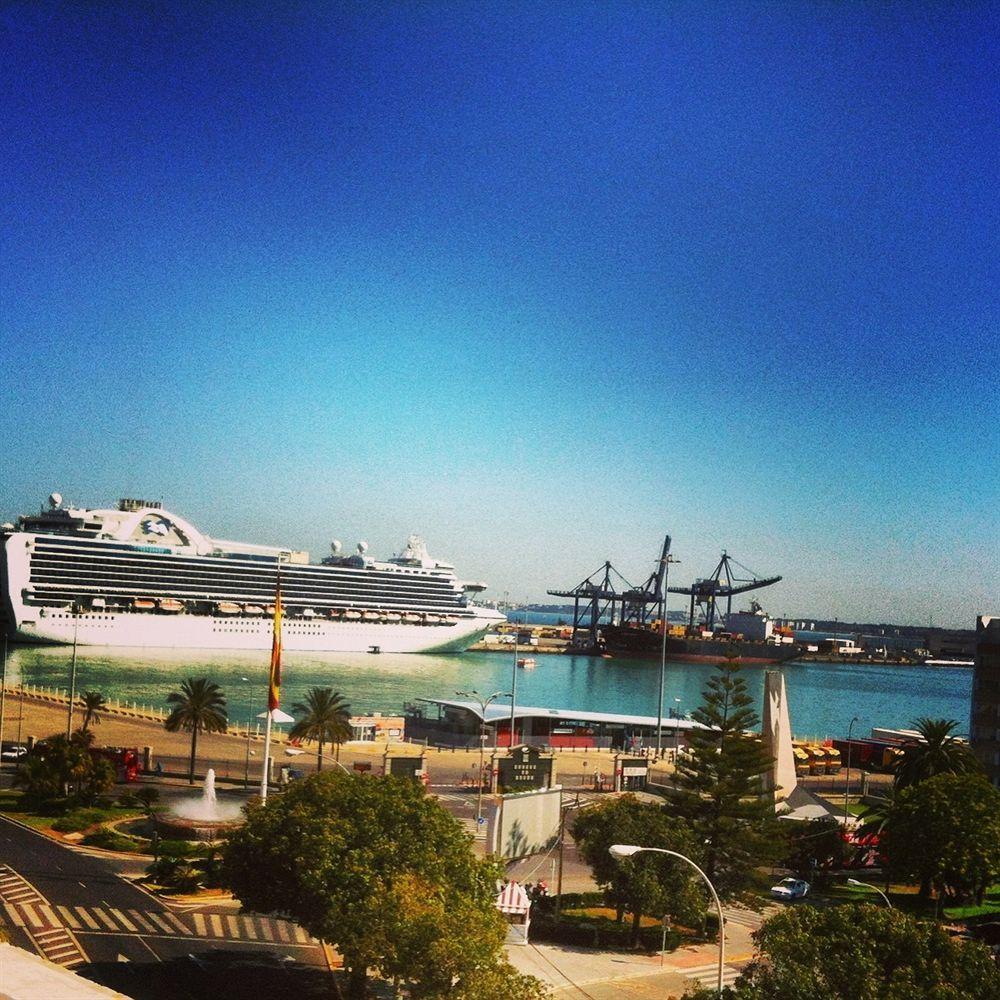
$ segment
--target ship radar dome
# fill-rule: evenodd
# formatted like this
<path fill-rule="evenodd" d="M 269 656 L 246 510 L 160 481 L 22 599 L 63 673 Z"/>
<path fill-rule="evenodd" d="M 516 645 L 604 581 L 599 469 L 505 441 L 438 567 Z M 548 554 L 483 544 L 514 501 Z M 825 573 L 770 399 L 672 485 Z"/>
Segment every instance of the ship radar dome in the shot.
<path fill-rule="evenodd" d="M 335 555 L 339 554 L 342 550 L 342 544 L 339 539 L 335 539 L 331 541 L 330 546 L 332 553 Z"/>
<path fill-rule="evenodd" d="M 62 496 L 58 492 L 54 492 L 49 495 L 48 502 L 50 509 L 57 509 L 62 503 Z"/>
<path fill-rule="evenodd" d="M 368 549 L 368 543 L 365 541 L 360 541 L 357 546 L 357 550 L 358 554 L 364 554 Z"/>

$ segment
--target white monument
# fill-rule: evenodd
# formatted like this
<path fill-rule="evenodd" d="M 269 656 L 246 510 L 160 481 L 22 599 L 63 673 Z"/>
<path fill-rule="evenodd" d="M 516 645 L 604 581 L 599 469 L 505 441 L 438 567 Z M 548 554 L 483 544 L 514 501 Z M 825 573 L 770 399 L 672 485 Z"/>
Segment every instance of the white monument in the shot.
<path fill-rule="evenodd" d="M 781 811 L 789 807 L 784 804 L 796 787 L 797 783 L 784 676 L 780 671 L 765 671 L 765 680 L 762 731 L 762 740 L 765 748 L 773 759 L 772 769 L 764 775 L 765 789 L 774 796 L 776 810 Z"/>

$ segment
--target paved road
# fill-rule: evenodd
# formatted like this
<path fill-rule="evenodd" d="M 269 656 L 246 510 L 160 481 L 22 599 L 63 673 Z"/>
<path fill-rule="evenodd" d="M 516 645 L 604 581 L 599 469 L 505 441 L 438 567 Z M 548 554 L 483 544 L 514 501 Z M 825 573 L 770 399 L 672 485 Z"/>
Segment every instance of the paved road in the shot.
<path fill-rule="evenodd" d="M 108 861 L 57 844 L 0 817 L 0 904 L 4 921 L 14 943 L 37 952 L 55 962 L 85 974 L 97 964 L 121 962 L 147 964 L 220 951 L 267 953 L 271 958 L 318 967 L 326 966 L 325 956 L 318 942 L 292 923 L 260 915 L 240 913 L 221 905 L 170 906 L 124 880 Z"/>

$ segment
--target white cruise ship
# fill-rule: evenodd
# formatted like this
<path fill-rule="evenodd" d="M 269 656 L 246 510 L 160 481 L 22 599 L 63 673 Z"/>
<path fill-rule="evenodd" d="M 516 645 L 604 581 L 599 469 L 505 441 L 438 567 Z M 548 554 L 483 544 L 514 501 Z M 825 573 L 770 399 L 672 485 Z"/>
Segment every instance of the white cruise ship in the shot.
<path fill-rule="evenodd" d="M 412 535 L 402 553 L 382 563 L 369 557 L 362 542 L 354 554 L 342 555 L 338 541 L 321 564 L 310 564 L 306 552 L 211 539 L 155 501 L 122 499 L 116 509 L 81 509 L 63 505 L 59 494 L 50 495 L 48 509 L 0 528 L 0 593 L 8 636 L 19 641 L 106 646 L 266 650 L 271 644 L 273 607 L 279 575 L 283 608 L 282 641 L 288 651 L 454 652 L 464 650 L 504 618 L 499 612 L 470 604 L 469 595 L 485 590 L 485 584 L 459 582 L 451 565 L 432 559 L 421 539 Z"/>

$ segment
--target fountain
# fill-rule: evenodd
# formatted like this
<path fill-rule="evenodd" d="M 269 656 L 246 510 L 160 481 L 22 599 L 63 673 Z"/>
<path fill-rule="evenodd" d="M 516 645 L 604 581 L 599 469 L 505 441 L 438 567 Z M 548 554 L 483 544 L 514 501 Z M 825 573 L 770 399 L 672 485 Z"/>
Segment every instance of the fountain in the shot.
<path fill-rule="evenodd" d="M 160 836 L 174 839 L 214 841 L 243 822 L 240 802 L 219 803 L 216 794 L 214 769 L 210 768 L 207 772 L 201 796 L 183 799 L 172 805 L 169 813 L 160 814 L 156 818 L 156 826 Z"/>

